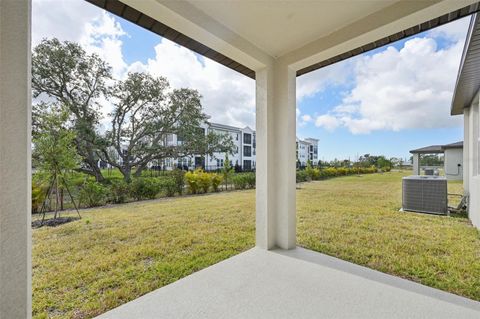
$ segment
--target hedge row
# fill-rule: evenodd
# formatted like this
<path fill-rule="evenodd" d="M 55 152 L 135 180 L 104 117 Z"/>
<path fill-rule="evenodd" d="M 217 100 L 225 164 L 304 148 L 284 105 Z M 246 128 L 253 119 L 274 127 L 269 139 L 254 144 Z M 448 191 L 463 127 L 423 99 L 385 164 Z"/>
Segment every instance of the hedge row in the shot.
<path fill-rule="evenodd" d="M 330 167 L 321 169 L 309 166 L 304 170 L 300 170 L 296 172 L 296 182 L 304 182 L 314 180 L 318 180 L 330 178 L 339 176 L 343 176 L 359 174 L 369 174 L 378 172 L 374 166 L 366 168 L 361 167 L 357 168 L 352 168 L 338 167 L 340 168 Z"/>
<path fill-rule="evenodd" d="M 223 180 L 223 176 L 218 173 L 209 173 L 202 170 L 196 170 L 192 172 L 185 172 L 181 170 L 174 170 L 170 175 L 161 177 L 143 177 L 134 179 L 129 184 L 122 179 L 112 179 L 103 184 L 91 180 L 87 180 L 80 183 L 74 181 L 72 188 L 77 190 L 74 193 L 74 200 L 78 203 L 80 207 L 93 207 L 100 206 L 110 203 L 123 203 L 134 200 L 154 199 L 160 196 L 166 196 L 171 197 L 177 194 L 181 195 L 185 192 L 192 194 L 207 193 L 211 191 L 216 192 L 220 191 Z M 255 187 L 255 173 L 239 173 L 234 175 L 229 180 L 233 184 L 235 189 L 246 189 Z M 46 192 L 46 188 L 38 183 L 34 182 L 32 186 L 32 212 L 39 212 Z"/>

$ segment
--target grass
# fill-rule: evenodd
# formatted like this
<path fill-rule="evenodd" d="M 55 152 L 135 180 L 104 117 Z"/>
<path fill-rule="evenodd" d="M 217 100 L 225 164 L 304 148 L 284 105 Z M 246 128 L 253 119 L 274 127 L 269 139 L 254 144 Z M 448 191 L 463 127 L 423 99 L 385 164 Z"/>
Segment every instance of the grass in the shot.
<path fill-rule="evenodd" d="M 33 318 L 90 318 L 181 278 L 191 273 L 246 250 L 254 245 L 254 190 L 178 198 L 155 200 L 82 211 L 83 219 L 53 228 L 42 228 L 33 230 Z M 401 172 L 361 176 L 353 176 L 303 184 L 297 193 L 298 242 L 301 246 L 474 299 L 480 300 L 480 235 L 469 223 L 467 219 L 398 212 L 401 199 Z M 461 183 L 451 183 L 452 192 L 461 192 Z"/>
<path fill-rule="evenodd" d="M 298 244 L 304 247 L 375 269 L 480 301 L 480 241 L 479 232 L 469 224 L 468 219 L 423 214 L 398 212 L 401 205 L 401 188 L 400 179 L 403 173 L 390 173 L 381 175 L 377 174 L 359 177 L 353 176 L 312 183 L 304 186 L 297 192 Z M 461 192 L 462 183 L 454 182 L 449 184 L 449 193 Z"/>
<path fill-rule="evenodd" d="M 254 245 L 254 205 L 253 191 L 239 192 L 141 202 L 106 208 L 82 211 L 82 220 L 52 228 L 41 228 L 33 230 L 33 318 L 90 318 L 215 263 L 244 251 Z"/>

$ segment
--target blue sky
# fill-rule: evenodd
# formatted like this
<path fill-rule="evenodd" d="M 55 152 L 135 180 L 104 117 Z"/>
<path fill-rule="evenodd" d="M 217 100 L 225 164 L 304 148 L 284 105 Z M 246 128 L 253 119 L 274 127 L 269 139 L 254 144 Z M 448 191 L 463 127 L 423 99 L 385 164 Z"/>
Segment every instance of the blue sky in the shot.
<path fill-rule="evenodd" d="M 297 78 L 297 133 L 300 138 L 314 137 L 319 139 L 320 159 L 352 158 L 366 153 L 408 158 L 410 149 L 433 144 L 448 143 L 463 140 L 462 117 L 453 118 L 449 116 L 450 102 L 468 22 L 468 18 L 393 44 Z M 111 64 L 116 78 L 121 78 L 131 71 L 149 72 L 154 75 L 166 76 L 174 87 L 186 86 L 198 89 L 203 96 L 203 104 L 212 121 L 239 126 L 254 126 L 255 94 L 254 81 L 126 21 L 106 13 L 82 0 L 75 0 L 60 2 L 53 0 L 33 0 L 33 46 L 42 38 L 51 37 L 78 42 L 89 52 L 97 53 Z M 109 110 L 108 101 L 105 101 L 105 115 Z"/>

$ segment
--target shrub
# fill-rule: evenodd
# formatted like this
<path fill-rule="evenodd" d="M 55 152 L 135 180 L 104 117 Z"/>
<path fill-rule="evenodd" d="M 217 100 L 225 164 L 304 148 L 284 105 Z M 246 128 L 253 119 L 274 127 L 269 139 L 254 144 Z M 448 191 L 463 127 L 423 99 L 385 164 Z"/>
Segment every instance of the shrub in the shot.
<path fill-rule="evenodd" d="M 199 177 L 198 177 L 197 170 L 191 173 L 190 171 L 185 174 L 185 180 L 191 193 L 193 194 L 197 194 L 200 187 L 199 184 Z"/>
<path fill-rule="evenodd" d="M 296 171 L 296 182 L 298 183 L 302 182 L 306 182 L 308 180 L 308 176 L 306 171 L 304 170 L 298 170 L 300 171 Z"/>
<path fill-rule="evenodd" d="M 321 172 L 323 172 L 323 176 L 321 177 L 332 177 L 337 176 L 337 172 L 336 168 L 332 167 L 329 167 L 325 169 Z"/>
<path fill-rule="evenodd" d="M 47 191 L 43 185 L 37 181 L 33 180 L 32 183 L 32 213 L 36 213 L 40 212 L 41 208 L 46 196 L 46 191 Z"/>
<path fill-rule="evenodd" d="M 305 172 L 307 176 L 307 180 L 314 180 L 314 174 L 315 176 L 314 169 L 311 165 L 309 161 L 308 160 L 307 165 L 305 169 Z"/>
<path fill-rule="evenodd" d="M 234 185 L 235 189 L 239 189 L 254 188 L 256 179 L 255 178 L 255 173 L 240 173 L 242 174 L 237 174 L 233 177 L 232 181 Z"/>
<path fill-rule="evenodd" d="M 165 178 L 160 184 L 161 189 L 164 191 L 165 195 L 169 197 L 173 197 L 178 190 L 177 185 L 175 178 L 171 177 L 167 178 Z"/>
<path fill-rule="evenodd" d="M 111 181 L 110 190 L 110 198 L 111 202 L 116 203 L 122 203 L 126 202 L 129 194 L 130 190 L 129 184 L 127 183 L 123 180 L 113 180 Z"/>
<path fill-rule="evenodd" d="M 244 175 L 246 174 L 237 174 L 233 176 L 232 181 L 234 185 L 235 189 L 242 190 L 240 189 L 244 189 L 247 187 L 247 183 L 245 178 Z"/>
<path fill-rule="evenodd" d="M 131 196 L 137 200 L 148 199 L 154 199 L 161 190 L 160 184 L 158 180 L 154 178 L 135 178 L 131 184 L 130 187 Z"/>
<path fill-rule="evenodd" d="M 336 169 L 337 171 L 337 175 L 340 176 L 344 176 L 348 174 L 348 169 L 343 167 L 340 167 Z"/>
<path fill-rule="evenodd" d="M 219 187 L 223 180 L 223 179 L 222 175 L 216 174 L 212 174 L 211 177 L 211 181 L 212 187 L 215 192 L 217 192 L 219 191 Z"/>
<path fill-rule="evenodd" d="M 93 181 L 86 181 L 80 190 L 79 195 L 79 201 L 83 206 L 88 207 L 92 207 L 105 205 L 108 197 L 108 189 L 103 185 L 97 182 Z"/>
<path fill-rule="evenodd" d="M 255 173 L 246 173 L 245 176 L 246 183 L 248 188 L 255 188 L 256 184 L 256 177 Z"/>
<path fill-rule="evenodd" d="M 198 175 L 198 181 L 199 187 L 204 191 L 202 192 L 207 193 L 208 192 L 211 185 L 211 178 L 210 174 L 201 170 L 197 170 L 196 172 Z"/>
<path fill-rule="evenodd" d="M 175 184 L 175 192 L 176 192 L 180 195 L 182 195 L 184 189 L 185 183 L 185 172 L 182 170 L 178 169 L 174 169 L 171 174 L 174 182 Z"/>

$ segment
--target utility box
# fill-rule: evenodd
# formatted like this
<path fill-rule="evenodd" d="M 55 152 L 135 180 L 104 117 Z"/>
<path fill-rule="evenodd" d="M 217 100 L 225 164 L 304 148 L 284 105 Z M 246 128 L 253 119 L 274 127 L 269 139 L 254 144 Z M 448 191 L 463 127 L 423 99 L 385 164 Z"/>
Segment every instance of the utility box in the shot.
<path fill-rule="evenodd" d="M 402 211 L 409 211 L 426 213 L 448 215 L 447 182 L 446 177 L 440 176 L 424 176 L 412 175 L 414 176 L 403 177 L 402 182 Z"/>

